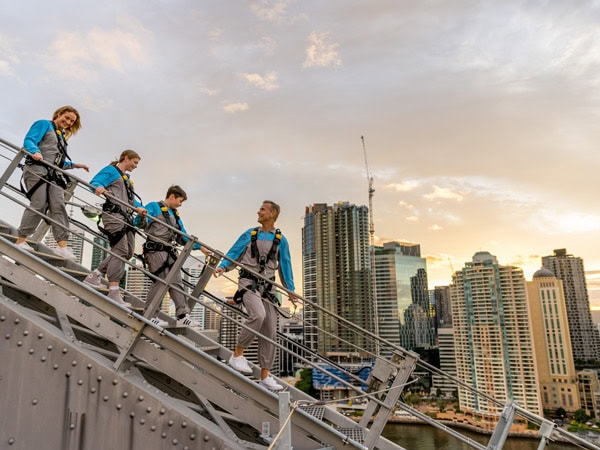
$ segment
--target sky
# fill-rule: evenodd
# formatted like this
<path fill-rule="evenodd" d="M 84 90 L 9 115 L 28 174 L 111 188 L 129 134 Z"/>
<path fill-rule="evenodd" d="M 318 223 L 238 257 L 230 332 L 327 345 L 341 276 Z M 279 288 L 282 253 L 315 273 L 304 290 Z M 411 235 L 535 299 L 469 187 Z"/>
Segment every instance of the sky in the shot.
<path fill-rule="evenodd" d="M 90 165 L 93 174 L 77 173 L 85 180 L 130 147 L 143 157 L 132 177 L 144 202 L 160 200 L 170 184 L 180 184 L 190 197 L 180 210 L 188 231 L 213 248 L 226 251 L 243 230 L 256 225 L 256 212 L 263 199 L 272 199 L 283 207 L 278 224 L 290 242 L 297 287 L 301 293 L 301 232 L 306 205 L 343 201 L 368 206 L 368 175 L 374 179 L 373 213 L 376 245 L 389 241 L 418 242 L 427 261 L 430 287 L 450 284 L 453 271 L 461 269 L 477 251 L 491 251 L 502 265 L 521 266 L 528 281 L 541 264 L 541 258 L 559 247 L 584 260 L 593 307 L 600 308 L 600 216 L 598 190 L 600 125 L 600 1 L 532 1 L 286 0 L 105 0 L 101 2 L 25 0 L 0 4 L 0 86 L 3 112 L 0 116 L 0 138 L 20 145 L 30 125 L 67 103 L 79 109 L 83 127 L 68 145 L 72 160 Z M 19 211 L 10 222 L 18 226 Z"/>

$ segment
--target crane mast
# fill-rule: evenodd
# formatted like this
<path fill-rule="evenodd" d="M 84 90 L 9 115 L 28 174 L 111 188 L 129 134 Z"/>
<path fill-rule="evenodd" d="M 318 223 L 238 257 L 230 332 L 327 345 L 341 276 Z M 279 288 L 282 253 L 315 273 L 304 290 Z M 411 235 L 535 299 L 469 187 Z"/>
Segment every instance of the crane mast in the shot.
<path fill-rule="evenodd" d="M 370 173 L 369 170 L 364 136 L 361 136 L 368 187 L 369 226 L 369 242 L 371 267 L 372 289 L 372 301 L 374 312 L 374 333 L 379 336 L 379 324 L 377 299 L 376 276 L 375 251 L 375 233 L 373 209 L 373 195 L 375 191 L 373 184 L 373 178 Z M 379 341 L 376 341 L 376 355 L 380 354 Z"/>

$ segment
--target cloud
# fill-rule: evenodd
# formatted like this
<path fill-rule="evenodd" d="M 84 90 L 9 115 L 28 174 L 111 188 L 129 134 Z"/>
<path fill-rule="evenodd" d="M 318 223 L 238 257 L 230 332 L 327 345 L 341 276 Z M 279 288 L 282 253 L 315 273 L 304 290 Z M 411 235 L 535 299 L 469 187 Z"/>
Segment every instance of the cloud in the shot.
<path fill-rule="evenodd" d="M 414 216 L 408 216 L 404 219 L 407 221 L 412 222 L 416 222 L 420 219 L 418 217 L 413 215 Z"/>
<path fill-rule="evenodd" d="M 57 74 L 67 78 L 72 78 L 81 81 L 96 80 L 99 76 L 98 72 L 102 69 L 106 69 L 118 72 L 122 72 L 126 67 L 136 65 L 144 65 L 148 63 L 148 58 L 140 39 L 136 34 L 117 29 L 111 30 L 106 30 L 98 28 L 93 28 L 82 34 L 74 32 L 61 31 L 50 45 L 50 52 L 51 56 L 47 64 L 48 68 Z"/>
<path fill-rule="evenodd" d="M 281 23 L 285 17 L 289 1 L 283 0 L 261 0 L 250 5 L 251 10 L 258 18 L 275 23 Z"/>
<path fill-rule="evenodd" d="M 427 228 L 432 231 L 439 231 L 443 230 L 443 227 L 439 225 L 435 224 L 434 224 Z"/>
<path fill-rule="evenodd" d="M 392 189 L 396 191 L 397 192 L 406 192 L 411 191 L 418 187 L 420 183 L 416 181 L 412 180 L 409 181 L 404 181 L 400 183 L 392 183 L 385 185 L 386 190 L 387 189 Z"/>
<path fill-rule="evenodd" d="M 207 87 L 203 85 L 201 85 L 198 89 L 200 93 L 205 95 L 212 96 L 216 95 L 220 93 L 220 91 L 216 89 L 212 89 Z"/>
<path fill-rule="evenodd" d="M 340 44 L 327 42 L 329 41 L 330 34 L 325 32 L 323 33 L 312 32 L 308 37 L 309 44 L 306 50 L 306 58 L 302 67 L 338 67 L 342 65 L 342 61 L 337 50 Z"/>
<path fill-rule="evenodd" d="M 277 82 L 278 77 L 276 72 L 269 72 L 263 76 L 257 73 L 244 73 L 243 76 L 249 84 L 250 84 L 264 90 L 269 91 L 279 88 L 279 85 L 275 82 Z"/>
<path fill-rule="evenodd" d="M 0 76 L 14 76 L 13 66 L 20 63 L 20 59 L 17 55 L 8 37 L 0 34 Z"/>
<path fill-rule="evenodd" d="M 235 113 L 245 111 L 249 109 L 249 107 L 248 103 L 244 102 L 240 102 L 236 103 L 231 103 L 224 106 L 223 109 L 226 112 L 231 113 Z"/>
<path fill-rule="evenodd" d="M 425 198 L 429 200 L 444 199 L 450 199 L 455 200 L 459 202 L 465 199 L 463 195 L 455 191 L 450 188 L 444 188 L 437 186 L 433 186 L 433 192 L 424 195 Z"/>

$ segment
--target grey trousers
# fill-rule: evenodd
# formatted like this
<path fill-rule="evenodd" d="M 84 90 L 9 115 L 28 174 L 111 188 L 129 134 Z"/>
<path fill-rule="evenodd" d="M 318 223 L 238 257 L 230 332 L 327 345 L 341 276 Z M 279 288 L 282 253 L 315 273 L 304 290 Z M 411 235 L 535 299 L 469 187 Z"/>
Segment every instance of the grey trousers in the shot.
<path fill-rule="evenodd" d="M 190 311 L 185 296 L 177 290 L 185 291 L 181 276 L 180 269 L 172 281 L 173 288 L 169 288 L 168 292 L 176 307 L 176 317 L 190 313 Z M 156 252 L 150 252 L 146 254 L 146 261 L 150 272 L 154 272 L 160 268 L 169 257 L 169 253 L 165 251 L 160 251 Z M 148 291 L 145 304 L 149 305 L 164 285 L 158 281 L 154 281 Z M 156 276 L 164 280 L 170 273 L 170 268 L 166 268 Z M 158 309 L 152 313 L 155 315 L 158 313 Z M 172 257 L 170 263 L 174 262 Z"/>
<path fill-rule="evenodd" d="M 109 282 L 119 282 L 124 274 L 125 268 L 125 262 L 110 254 L 98 265 L 97 270 L 106 275 Z M 117 244 L 111 247 L 111 251 L 118 255 L 128 261 L 133 256 L 135 245 L 135 234 L 133 231 L 129 231 L 119 240 Z"/>
<path fill-rule="evenodd" d="M 64 200 L 64 190 L 58 186 L 52 183 L 49 184 L 45 183 L 38 187 L 31 198 L 30 205 L 35 211 L 26 209 L 23 214 L 19 228 L 17 232 L 19 236 L 29 236 L 34 233 L 36 229 L 42 220 L 42 216 L 36 213 L 46 214 L 46 209 L 48 209 L 47 215 L 59 224 L 51 223 L 53 236 L 56 241 L 67 241 L 69 237 L 69 222 Z M 39 180 L 41 176 L 24 171 L 23 180 L 27 190 L 31 189 Z"/>
<path fill-rule="evenodd" d="M 249 316 L 244 322 L 248 327 L 257 332 L 274 341 L 276 340 L 277 322 L 277 311 L 274 305 L 267 300 L 263 300 L 260 295 L 251 291 L 247 291 L 243 297 L 243 303 Z M 266 369 L 271 370 L 274 360 L 276 346 L 262 337 L 258 335 L 258 358 L 260 367 Z M 238 338 L 238 346 L 245 349 L 252 343 L 256 335 L 243 327 Z"/>

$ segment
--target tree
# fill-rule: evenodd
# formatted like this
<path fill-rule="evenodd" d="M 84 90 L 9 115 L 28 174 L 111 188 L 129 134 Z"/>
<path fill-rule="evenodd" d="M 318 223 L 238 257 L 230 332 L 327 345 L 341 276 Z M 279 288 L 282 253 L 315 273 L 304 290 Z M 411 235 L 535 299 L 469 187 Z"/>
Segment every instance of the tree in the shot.
<path fill-rule="evenodd" d="M 318 392 L 314 389 L 312 381 L 312 368 L 305 368 L 300 371 L 300 380 L 296 382 L 295 387 L 300 390 L 312 396 L 313 397 L 318 398 Z"/>
<path fill-rule="evenodd" d="M 579 410 L 575 411 L 574 416 L 573 415 L 574 420 L 580 423 L 584 423 L 588 421 L 589 417 L 583 409 L 577 409 Z"/>
<path fill-rule="evenodd" d="M 559 407 L 556 411 L 556 416 L 562 419 L 563 418 L 565 417 L 567 413 L 565 409 L 561 407 Z"/>

